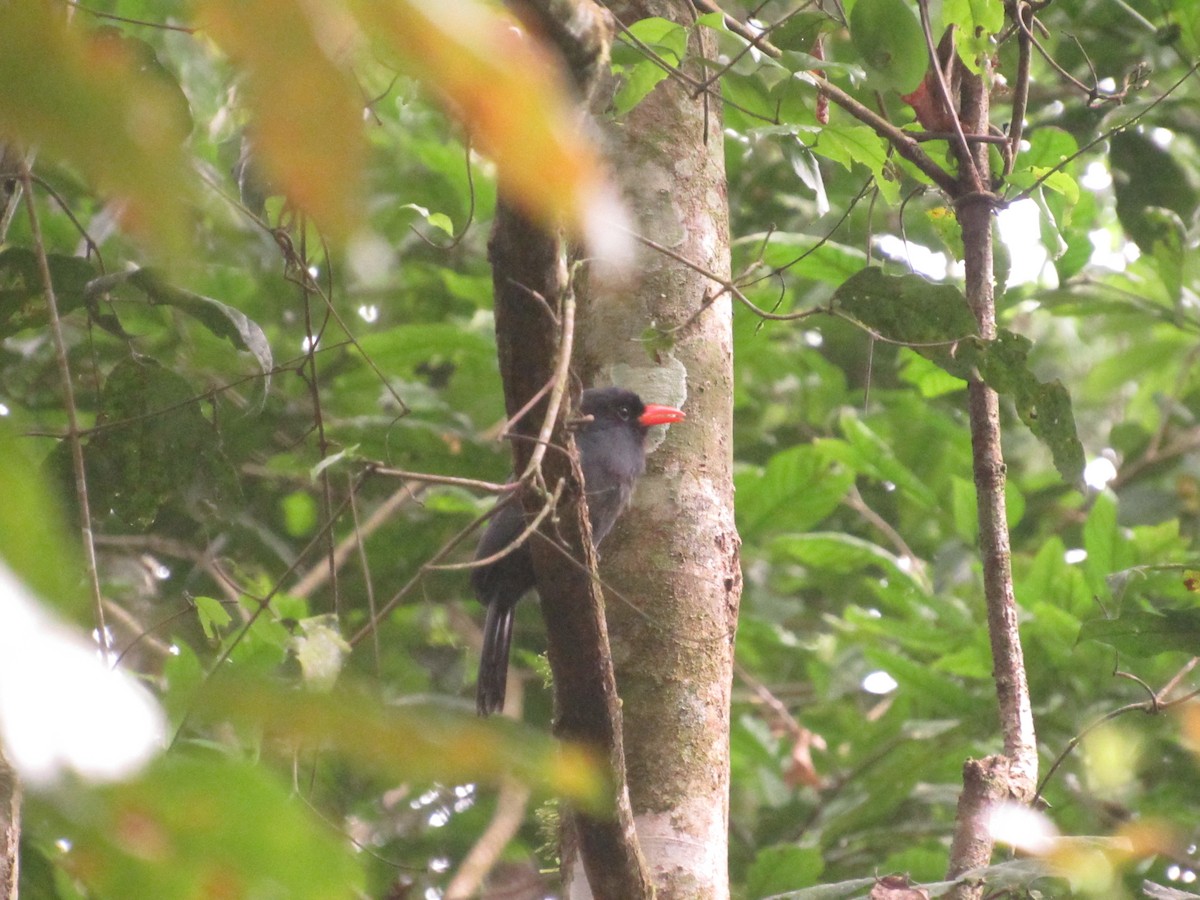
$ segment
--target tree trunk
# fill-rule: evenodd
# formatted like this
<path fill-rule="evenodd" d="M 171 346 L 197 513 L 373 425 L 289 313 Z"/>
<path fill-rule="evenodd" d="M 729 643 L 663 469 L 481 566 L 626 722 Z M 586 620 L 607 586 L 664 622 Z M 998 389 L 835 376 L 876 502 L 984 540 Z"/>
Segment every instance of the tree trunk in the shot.
<path fill-rule="evenodd" d="M 586 385 L 619 384 L 637 390 L 648 401 L 680 404 L 688 415 L 651 454 L 632 507 L 605 542 L 601 568 L 618 688 L 623 705 L 628 782 L 638 835 L 660 898 L 726 898 L 729 894 L 727 867 L 730 685 L 741 580 L 732 491 L 732 302 L 719 283 L 661 252 L 645 250 L 639 262 L 637 283 L 612 286 L 593 278 L 581 290 L 576 359 Z M 611 154 L 640 233 L 721 280 L 729 279 L 729 230 L 720 105 L 669 78 L 612 128 Z M 690 25 L 694 15 L 687 1 L 611 3 L 612 10 L 626 24 L 653 14 Z M 690 55 L 714 55 L 710 33 L 697 27 L 690 38 Z M 694 77 L 705 77 L 699 65 L 684 66 Z M 575 878 L 569 896 L 585 896 Z"/>
<path fill-rule="evenodd" d="M 0 754 L 0 900 L 17 900 L 19 876 L 19 847 L 21 831 L 20 815 L 21 809 L 21 796 L 20 783 L 15 772 L 8 764 L 4 757 Z"/>

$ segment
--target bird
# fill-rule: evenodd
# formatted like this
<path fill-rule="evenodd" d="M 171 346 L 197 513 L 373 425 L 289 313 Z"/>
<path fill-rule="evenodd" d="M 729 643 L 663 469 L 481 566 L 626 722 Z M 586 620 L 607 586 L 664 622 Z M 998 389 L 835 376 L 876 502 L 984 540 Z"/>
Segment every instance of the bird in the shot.
<path fill-rule="evenodd" d="M 635 483 L 645 470 L 645 440 L 650 426 L 684 421 L 686 414 L 674 407 L 645 403 L 635 392 L 617 387 L 585 389 L 580 400 L 582 422 L 576 434 L 593 543 L 598 547 L 629 503 Z M 513 624 L 517 603 L 536 583 L 530 547 L 526 541 L 505 555 L 474 568 L 470 577 L 474 593 L 486 609 L 476 701 L 478 715 L 485 716 L 501 710 L 504 704 Z M 527 525 L 519 497 L 513 497 L 499 507 L 479 540 L 474 560 L 491 558 L 513 544 Z"/>

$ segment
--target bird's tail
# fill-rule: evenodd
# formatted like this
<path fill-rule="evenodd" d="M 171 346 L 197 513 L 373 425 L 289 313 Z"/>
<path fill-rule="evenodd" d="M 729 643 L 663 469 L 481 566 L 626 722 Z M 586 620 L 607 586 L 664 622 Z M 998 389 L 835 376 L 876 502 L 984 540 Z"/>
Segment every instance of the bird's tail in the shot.
<path fill-rule="evenodd" d="M 483 646 L 477 684 L 477 711 L 480 716 L 487 716 L 502 710 L 505 698 L 515 606 L 494 602 L 488 604 L 483 632 Z"/>

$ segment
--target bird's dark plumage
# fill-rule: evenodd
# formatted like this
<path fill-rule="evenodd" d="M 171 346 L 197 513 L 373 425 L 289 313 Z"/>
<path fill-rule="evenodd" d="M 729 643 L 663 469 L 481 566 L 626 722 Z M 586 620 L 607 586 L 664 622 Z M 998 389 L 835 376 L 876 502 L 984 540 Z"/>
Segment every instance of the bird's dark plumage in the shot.
<path fill-rule="evenodd" d="M 618 388 L 584 390 L 581 400 L 581 413 L 592 418 L 576 432 L 593 540 L 598 547 L 630 501 L 635 481 L 645 470 L 644 441 L 650 425 L 681 421 L 685 414 L 671 407 L 647 405 L 633 392 Z M 472 585 L 479 600 L 486 608 L 483 648 L 477 687 L 477 711 L 486 716 L 503 708 L 515 607 L 520 598 L 536 585 L 530 550 L 527 542 L 501 558 L 472 570 Z M 474 559 L 483 559 L 501 552 L 518 538 L 526 526 L 520 497 L 512 497 L 493 515 L 479 543 Z"/>

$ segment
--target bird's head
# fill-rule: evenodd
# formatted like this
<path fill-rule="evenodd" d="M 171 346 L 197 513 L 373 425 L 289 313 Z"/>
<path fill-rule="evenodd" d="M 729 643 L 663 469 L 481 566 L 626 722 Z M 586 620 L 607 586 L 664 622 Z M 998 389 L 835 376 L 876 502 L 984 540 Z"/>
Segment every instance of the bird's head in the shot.
<path fill-rule="evenodd" d="M 587 390 L 583 392 L 580 409 L 585 419 L 602 427 L 627 423 L 634 425 L 643 430 L 653 425 L 676 423 L 687 418 L 681 410 L 669 406 L 644 403 L 636 393 L 622 388 L 608 387 Z"/>

